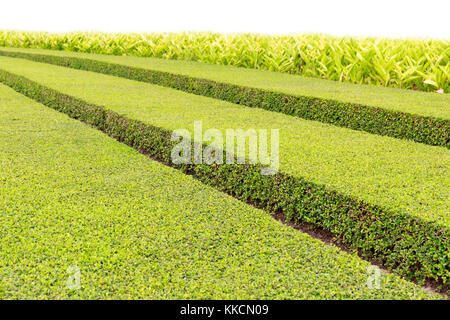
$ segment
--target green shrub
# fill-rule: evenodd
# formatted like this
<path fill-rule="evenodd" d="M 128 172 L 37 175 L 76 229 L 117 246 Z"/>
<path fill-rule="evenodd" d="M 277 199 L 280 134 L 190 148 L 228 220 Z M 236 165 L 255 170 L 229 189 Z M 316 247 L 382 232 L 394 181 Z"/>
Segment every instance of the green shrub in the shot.
<path fill-rule="evenodd" d="M 61 93 L 41 85 L 24 77 L 0 70 L 0 81 L 17 91 L 41 103 L 87 123 L 159 161 L 167 165 L 175 167 L 203 182 L 246 202 L 273 213 L 281 212 L 289 219 L 308 222 L 332 232 L 342 243 L 359 251 L 363 257 L 375 259 L 388 268 L 406 277 L 421 280 L 434 279 L 442 284 L 447 291 L 450 277 L 448 246 L 450 233 L 447 229 L 405 214 L 389 210 L 360 201 L 323 186 L 281 173 L 270 176 L 260 175 L 261 165 L 204 165 L 174 165 L 170 160 L 170 154 L 175 143 L 170 140 L 171 132 L 136 120 L 132 120 L 104 108 Z"/>

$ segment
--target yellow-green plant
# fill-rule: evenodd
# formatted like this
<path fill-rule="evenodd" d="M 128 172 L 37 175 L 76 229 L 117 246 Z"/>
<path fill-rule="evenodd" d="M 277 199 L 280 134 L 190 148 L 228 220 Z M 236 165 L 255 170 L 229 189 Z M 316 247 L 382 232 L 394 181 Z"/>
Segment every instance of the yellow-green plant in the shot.
<path fill-rule="evenodd" d="M 129 33 L 57 33 L 0 31 L 0 46 L 52 49 L 118 55 L 131 55 L 169 59 L 190 60 L 216 64 L 262 69 L 354 83 L 371 84 L 428 91 L 449 92 L 450 56 L 450 41 L 444 40 L 363 38 L 339 37 L 313 34 L 276 36 L 253 34 L 183 33 L 147 33 L 143 34 Z"/>

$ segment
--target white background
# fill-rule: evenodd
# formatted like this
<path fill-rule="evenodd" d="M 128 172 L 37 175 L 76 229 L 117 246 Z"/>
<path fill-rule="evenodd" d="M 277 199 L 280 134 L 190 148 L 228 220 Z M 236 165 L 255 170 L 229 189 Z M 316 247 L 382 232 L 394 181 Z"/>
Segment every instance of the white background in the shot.
<path fill-rule="evenodd" d="M 83 0 L 71 1 L 43 0 L 39 1 L 13 0 L 3 0 L 0 4 L 0 30 L 28 30 L 62 32 L 69 31 L 115 31 L 119 32 L 184 31 L 253 32 L 279 34 L 313 32 L 337 35 L 351 35 L 397 37 L 407 37 L 450 38 L 450 0 L 354 0 L 330 1 L 322 0 L 294 1 L 281 0 L 269 1 L 262 0 L 256 1 L 234 0 L 219 1 L 207 0 L 169 0 L 147 1 L 128 0 L 122 1 L 111 0 L 107 1 Z"/>

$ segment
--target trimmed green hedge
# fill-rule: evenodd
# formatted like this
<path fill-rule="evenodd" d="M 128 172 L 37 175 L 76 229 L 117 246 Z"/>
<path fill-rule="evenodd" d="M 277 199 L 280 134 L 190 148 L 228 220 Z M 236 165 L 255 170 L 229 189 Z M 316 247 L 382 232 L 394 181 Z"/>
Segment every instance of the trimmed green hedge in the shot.
<path fill-rule="evenodd" d="M 213 81 L 165 72 L 133 67 L 90 59 L 5 51 L 0 50 L 0 55 L 11 57 L 22 58 L 61 66 L 107 74 L 164 86 L 195 94 L 223 100 L 237 104 L 260 108 L 306 119 L 313 120 L 380 135 L 384 135 L 402 139 L 410 139 L 417 142 L 450 148 L 450 121 L 433 117 L 428 117 L 357 104 L 345 103 L 334 100 L 303 96 L 297 96 Z"/>
<path fill-rule="evenodd" d="M 176 168 L 203 182 L 246 202 L 273 213 L 282 212 L 289 220 L 309 222 L 316 226 L 330 231 L 344 244 L 359 251 L 363 257 L 377 260 L 386 267 L 410 279 L 417 279 L 421 281 L 433 279 L 443 285 L 444 290 L 448 290 L 450 276 L 448 242 L 450 238 L 449 230 L 408 215 L 365 203 L 323 186 L 281 173 L 270 176 L 260 174 L 261 165 L 232 165 L 228 164 L 200 165 L 191 164 L 175 165 L 171 162 L 171 151 L 177 142 L 170 141 L 171 132 L 136 120 L 132 120 L 104 108 L 61 93 L 41 85 L 24 77 L 0 70 L 0 81 L 17 91 L 43 104 L 99 129 L 114 138 L 165 164 Z"/>

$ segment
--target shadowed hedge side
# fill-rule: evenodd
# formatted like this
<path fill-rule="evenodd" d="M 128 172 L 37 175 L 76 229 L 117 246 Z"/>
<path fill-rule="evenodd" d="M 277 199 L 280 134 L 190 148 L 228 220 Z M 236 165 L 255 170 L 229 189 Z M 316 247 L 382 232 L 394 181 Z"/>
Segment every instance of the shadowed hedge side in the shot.
<path fill-rule="evenodd" d="M 122 116 L 101 106 L 94 105 L 46 87 L 24 77 L 0 70 L 0 81 L 17 91 L 45 105 L 99 129 L 114 138 L 167 165 L 177 168 L 201 181 L 233 196 L 238 199 L 273 213 L 282 213 L 289 219 L 308 222 L 333 233 L 340 242 L 347 246 L 358 250 L 363 257 L 377 260 L 386 267 L 408 278 L 424 281 L 432 279 L 443 285 L 444 290 L 448 290 L 450 271 L 449 267 L 448 242 L 450 238 L 450 230 L 402 213 L 371 205 L 320 185 L 281 173 L 270 176 L 260 174 L 261 165 L 201 164 L 190 164 L 176 165 L 171 162 L 171 152 L 176 143 L 172 141 L 170 131 Z"/>

